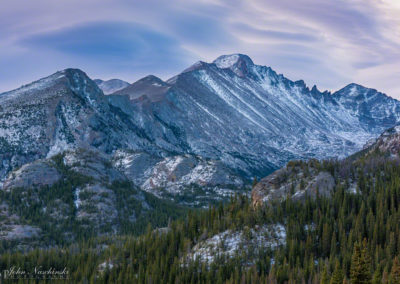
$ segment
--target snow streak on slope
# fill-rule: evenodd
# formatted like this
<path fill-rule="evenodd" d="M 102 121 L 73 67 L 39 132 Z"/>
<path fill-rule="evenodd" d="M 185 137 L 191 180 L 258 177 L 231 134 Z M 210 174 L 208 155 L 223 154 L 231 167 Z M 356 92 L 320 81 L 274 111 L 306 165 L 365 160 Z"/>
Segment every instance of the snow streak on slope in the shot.
<path fill-rule="evenodd" d="M 399 122 L 400 103 L 372 89 L 352 85 L 335 93 L 321 92 L 315 87 L 310 90 L 303 81 L 291 81 L 267 67 L 254 64 L 249 57 L 239 54 L 220 56 L 212 63 L 199 62 L 193 65 L 180 74 L 165 82 L 157 78 L 159 83 L 168 87 L 152 91 L 151 83 L 156 79 L 143 79 L 134 84 L 136 89 L 145 90 L 142 95 L 130 100 L 131 106 L 125 109 L 126 113 L 147 125 L 145 132 L 161 147 L 175 147 L 175 151 L 193 154 L 208 158 L 221 160 L 226 165 L 248 176 L 264 175 L 281 166 L 291 159 L 342 157 L 361 149 L 366 141 L 378 135 L 385 129 Z M 124 93 L 124 89 L 112 96 L 111 102 L 116 103 Z M 157 95 L 157 100 L 151 99 Z"/>

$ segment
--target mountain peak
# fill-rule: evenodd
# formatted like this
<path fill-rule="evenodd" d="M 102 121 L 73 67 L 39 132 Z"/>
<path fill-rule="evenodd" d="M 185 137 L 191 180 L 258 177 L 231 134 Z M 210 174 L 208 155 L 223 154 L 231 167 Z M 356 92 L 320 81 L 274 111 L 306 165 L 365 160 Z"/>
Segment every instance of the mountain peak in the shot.
<path fill-rule="evenodd" d="M 250 57 L 246 55 L 242 54 L 232 54 L 228 55 L 222 55 L 213 61 L 213 63 L 217 65 L 218 68 L 223 68 L 221 69 L 230 68 L 243 64 L 248 67 L 253 66 L 254 64 Z"/>
<path fill-rule="evenodd" d="M 113 93 L 122 89 L 130 85 L 128 82 L 118 79 L 112 79 L 105 81 L 100 79 L 97 79 L 93 80 L 103 92 L 106 95 Z"/>
<path fill-rule="evenodd" d="M 32 97 L 30 97 L 30 94 L 38 91 L 39 90 L 45 90 L 57 85 L 62 85 L 72 87 L 77 87 L 78 84 L 83 81 L 91 81 L 84 72 L 78 69 L 68 68 L 38 80 L 22 86 L 16 89 L 0 94 L 3 100 L 13 100 L 18 98 L 25 97 L 31 99 L 35 99 Z"/>
<path fill-rule="evenodd" d="M 386 95 L 377 91 L 376 89 L 369 88 L 355 83 L 351 83 L 339 90 L 334 93 L 333 95 L 339 97 L 353 97 L 360 96 L 360 95 L 369 97 L 378 93 L 378 94 L 382 95 L 386 98 Z"/>
<path fill-rule="evenodd" d="M 239 76 L 244 77 L 248 72 L 250 68 L 254 66 L 254 64 L 250 57 L 246 55 L 242 54 L 232 54 L 230 55 L 223 55 L 219 57 L 215 60 L 213 62 L 218 68 L 223 69 L 230 69 Z"/>
<path fill-rule="evenodd" d="M 78 78 L 82 79 L 91 80 L 85 72 L 79 69 L 75 68 L 67 68 L 52 75 L 59 74 L 62 76 L 64 76 L 70 80 L 77 80 Z"/>
<path fill-rule="evenodd" d="M 337 92 L 341 92 L 339 91 L 344 90 L 348 92 L 354 92 L 364 90 L 369 90 L 369 88 L 355 83 L 351 83 L 347 85 Z"/>
<path fill-rule="evenodd" d="M 158 77 L 154 75 L 148 75 L 140 79 L 136 82 L 134 83 L 141 82 L 149 82 L 156 86 L 158 85 L 161 86 L 168 85 L 163 80 Z"/>
<path fill-rule="evenodd" d="M 132 100 L 136 99 L 145 95 L 149 98 L 154 101 L 160 100 L 163 96 L 163 94 L 167 91 L 170 86 L 167 82 L 165 82 L 161 79 L 153 75 L 149 75 L 144 77 L 122 89 L 117 91 L 112 94 L 115 95 L 123 95 L 127 96 Z"/>
<path fill-rule="evenodd" d="M 347 85 L 342 89 L 354 89 L 352 88 L 357 89 L 367 89 L 367 88 L 361 85 L 355 83 L 351 83 Z"/>

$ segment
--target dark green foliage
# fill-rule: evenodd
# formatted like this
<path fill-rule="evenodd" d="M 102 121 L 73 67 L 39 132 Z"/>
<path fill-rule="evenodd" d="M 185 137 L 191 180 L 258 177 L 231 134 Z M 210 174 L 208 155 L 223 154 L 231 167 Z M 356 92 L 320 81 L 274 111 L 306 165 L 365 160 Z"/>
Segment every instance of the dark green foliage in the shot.
<path fill-rule="evenodd" d="M 340 265 L 340 262 L 337 260 L 335 264 L 335 268 L 332 275 L 331 279 L 330 284 L 341 284 L 343 283 L 343 279 L 344 277 L 342 269 Z"/>
<path fill-rule="evenodd" d="M 252 188 L 253 188 L 257 185 L 258 181 L 257 177 L 254 177 L 253 180 L 252 184 Z"/>
<path fill-rule="evenodd" d="M 358 243 L 355 244 L 351 264 L 351 272 L 350 270 L 351 282 L 353 284 L 368 284 L 372 283 L 371 266 L 371 261 L 368 250 L 366 238 L 364 240 L 361 247 Z"/>
<path fill-rule="evenodd" d="M 40 237 L 27 242 L 27 248 L 38 247 L 66 246 L 73 242 L 81 242 L 97 235 L 106 233 L 110 235 L 115 233 L 137 235 L 144 233 L 149 223 L 154 227 L 162 227 L 167 225 L 170 220 L 174 220 L 181 216 L 185 216 L 188 208 L 174 204 L 168 201 L 158 199 L 152 195 L 141 191 L 129 182 L 115 182 L 110 185 L 104 185 L 115 198 L 115 206 L 118 216 L 116 220 L 108 220 L 108 215 L 100 216 L 102 208 L 98 208 L 95 202 L 90 200 L 96 193 L 89 191 L 81 191 L 78 196 L 82 200 L 89 200 L 86 204 L 82 204 L 79 208 L 87 214 L 92 214 L 97 218 L 79 218 L 75 202 L 76 188 L 82 188 L 95 182 L 92 178 L 80 174 L 68 168 L 63 162 L 64 155 L 60 154 L 52 157 L 52 161 L 62 176 L 60 180 L 51 186 L 27 188 L 14 188 L 10 191 L 0 191 L 0 204 L 4 203 L 8 205 L 9 213 L 19 217 L 19 223 L 40 228 Z M 16 247 L 21 244 L 16 241 L 2 240 L 0 244 L 0 253 Z M 109 192 L 104 192 L 97 197 L 101 199 L 108 199 Z M 1 213 L 0 218 L 5 218 Z"/>
<path fill-rule="evenodd" d="M 391 284 L 400 284 L 400 263 L 398 258 L 397 256 L 394 260 L 392 267 L 391 274 Z"/>
<path fill-rule="evenodd" d="M 66 265 L 70 270 L 75 283 L 159 283 L 366 283 L 398 283 L 400 272 L 399 263 L 396 258 L 400 252 L 400 165 L 397 160 L 387 159 L 377 152 L 357 160 L 310 162 L 318 170 L 331 172 L 337 182 L 332 196 L 328 198 L 318 196 L 314 199 L 309 198 L 302 202 L 295 202 L 289 199 L 254 208 L 247 197 L 235 195 L 229 203 L 210 206 L 208 210 L 186 211 L 186 216 L 170 222 L 169 217 L 175 217 L 184 212 L 176 212 L 171 204 L 160 205 L 159 200 L 146 195 L 147 202 L 153 208 L 159 209 L 147 215 L 149 219 L 137 219 L 137 226 L 143 231 L 147 227 L 145 234 L 138 237 L 130 235 L 133 229 L 126 225 L 125 237 L 91 238 L 78 246 L 66 246 L 62 249 L 32 251 L 26 254 L 4 252 L 0 257 L 0 271 L 11 265 L 22 265 L 28 269 L 39 263 L 45 266 L 53 263 L 58 267 Z M 276 223 L 284 224 L 286 231 L 286 245 L 273 250 L 261 247 L 253 251 L 240 249 L 237 254 L 230 258 L 224 256 L 216 257 L 212 263 L 203 263 L 191 260 L 188 255 L 196 244 L 226 230 L 243 231 L 246 238 L 251 238 L 250 229 Z M 120 207 L 128 207 L 138 213 L 144 209 L 130 205 L 130 184 L 114 184 L 112 188 L 120 196 L 118 203 Z M 356 181 L 357 193 L 349 192 L 347 187 Z M 108 269 L 98 271 L 101 263 L 113 264 Z M 292 162 L 297 166 L 305 169 L 307 162 Z M 153 230 L 167 223 L 169 228 Z M 121 214 L 121 221 L 126 218 Z"/>

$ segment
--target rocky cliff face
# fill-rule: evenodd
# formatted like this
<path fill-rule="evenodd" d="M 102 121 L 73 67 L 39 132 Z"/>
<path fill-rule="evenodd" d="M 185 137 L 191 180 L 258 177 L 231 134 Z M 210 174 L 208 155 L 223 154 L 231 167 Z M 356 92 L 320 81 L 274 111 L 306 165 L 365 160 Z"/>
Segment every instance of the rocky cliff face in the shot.
<path fill-rule="evenodd" d="M 308 164 L 300 162 L 292 161 L 287 166 L 280 169 L 268 176 L 260 180 L 254 187 L 251 193 L 252 202 L 255 207 L 269 202 L 286 200 L 284 199 L 289 198 L 299 201 L 304 201 L 307 197 L 316 198 L 317 195 L 322 196 L 329 197 L 337 183 L 331 173 L 319 170 L 311 163 Z"/>
<path fill-rule="evenodd" d="M 387 128 L 392 126 L 399 121 L 400 102 L 374 90 L 352 84 L 335 93 L 321 92 L 314 86 L 311 90 L 301 81 L 293 82 L 268 67 L 255 65 L 250 58 L 244 55 L 238 55 L 222 56 L 211 63 L 199 62 L 164 83 L 158 78 L 150 76 L 139 81 L 109 97 L 111 104 L 119 107 L 142 126 L 147 136 L 152 137 L 155 144 L 161 148 L 180 153 L 189 153 L 208 158 L 221 160 L 224 164 L 248 177 L 256 175 L 263 176 L 282 166 L 291 159 L 299 159 L 337 157 L 344 157 L 360 149 L 369 138 L 376 137 Z"/>
<path fill-rule="evenodd" d="M 340 186 L 345 190 L 355 194 L 359 192 L 360 182 L 360 173 L 373 173 L 375 168 L 390 161 L 394 161 L 400 164 L 400 126 L 395 126 L 385 131 L 377 138 L 367 143 L 364 149 L 342 160 L 324 161 L 311 160 L 307 162 L 301 161 L 291 161 L 286 166 L 263 178 L 254 186 L 251 194 L 253 206 L 257 206 L 274 201 L 281 201 L 290 198 L 294 200 L 303 201 L 308 197 L 315 198 L 319 195 L 321 197 L 329 197 L 337 185 Z"/>
<path fill-rule="evenodd" d="M 141 135 L 140 129 L 136 129 L 125 118 L 119 110 L 109 104 L 102 92 L 93 81 L 86 76 L 81 70 L 67 69 L 13 91 L 0 94 L 1 107 L 0 112 L 0 157 L 2 162 L 0 166 L 0 174 L 3 179 L 8 172 L 25 164 L 42 158 L 49 157 L 69 149 L 82 148 L 96 148 L 104 152 L 109 153 L 119 148 L 144 149 L 149 141 Z"/>
<path fill-rule="evenodd" d="M 400 126 L 398 125 L 396 126 L 391 128 L 382 133 L 375 141 L 366 148 L 369 152 L 378 150 L 378 151 L 390 154 L 393 157 L 399 157 L 400 153 Z"/>

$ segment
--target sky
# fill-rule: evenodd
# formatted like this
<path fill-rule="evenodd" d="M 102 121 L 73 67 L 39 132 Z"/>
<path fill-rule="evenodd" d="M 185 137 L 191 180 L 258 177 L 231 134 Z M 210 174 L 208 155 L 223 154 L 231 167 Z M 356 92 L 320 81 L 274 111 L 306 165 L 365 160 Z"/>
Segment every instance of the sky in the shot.
<path fill-rule="evenodd" d="M 241 53 L 249 55 L 256 64 L 269 66 L 293 80 L 303 79 L 309 86 L 317 85 L 320 90 L 335 91 L 353 82 L 376 89 L 400 100 L 400 0 L 172 0 L 167 1 L 141 0 L 33 0 L 1 0 L 0 17 L 0 92 L 10 90 L 63 69 L 71 67 L 83 69 L 91 78 L 109 79 L 118 77 L 131 83 L 151 73 L 166 80 L 199 60 L 210 62 L 222 54 Z"/>

